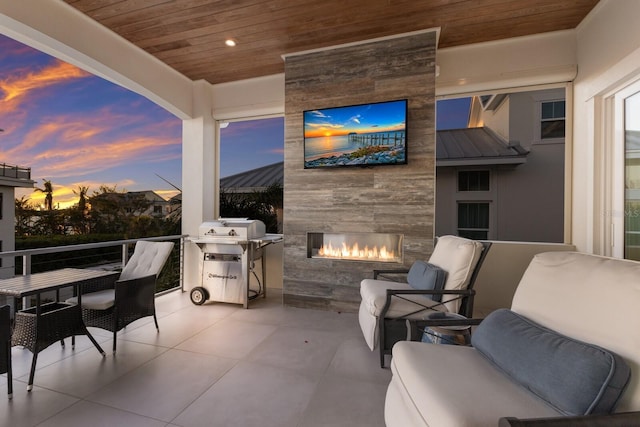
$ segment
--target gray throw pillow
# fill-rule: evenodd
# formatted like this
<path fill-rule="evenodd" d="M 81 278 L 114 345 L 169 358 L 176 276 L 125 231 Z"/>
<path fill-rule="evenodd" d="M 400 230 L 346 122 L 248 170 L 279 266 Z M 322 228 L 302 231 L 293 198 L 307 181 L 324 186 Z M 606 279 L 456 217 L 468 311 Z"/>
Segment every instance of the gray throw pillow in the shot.
<path fill-rule="evenodd" d="M 446 281 L 446 271 L 435 265 L 420 260 L 416 260 L 413 264 L 408 272 L 407 281 L 408 284 L 415 289 L 424 290 L 442 290 Z M 441 301 L 441 295 L 427 295 L 427 297 L 435 301 Z"/>
<path fill-rule="evenodd" d="M 547 402 L 562 413 L 569 416 L 610 413 L 615 407 L 629 381 L 630 375 L 630 368 L 621 357 L 612 352 L 597 346 L 578 341 L 541 326 L 530 320 L 516 313 L 506 309 L 499 309 L 487 316 L 472 335 L 471 344 L 494 364 L 518 383 Z"/>

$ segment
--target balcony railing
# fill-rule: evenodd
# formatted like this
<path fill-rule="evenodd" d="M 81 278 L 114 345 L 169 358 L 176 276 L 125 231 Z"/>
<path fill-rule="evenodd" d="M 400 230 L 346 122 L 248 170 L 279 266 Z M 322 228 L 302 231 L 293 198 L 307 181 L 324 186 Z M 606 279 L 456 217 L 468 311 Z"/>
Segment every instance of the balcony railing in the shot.
<path fill-rule="evenodd" d="M 31 168 L 28 168 L 11 165 L 7 165 L 6 163 L 0 163 L 0 176 L 4 177 L 20 179 L 29 180 L 31 179 Z"/>
<path fill-rule="evenodd" d="M 163 292 L 183 287 L 184 247 L 185 235 L 171 235 L 146 238 L 132 239 L 83 244 L 0 252 L 0 259 L 4 260 L 13 257 L 19 268 L 21 264 L 21 271 L 17 271 L 16 274 L 28 275 L 32 273 L 33 257 L 48 254 L 57 254 L 65 252 L 78 252 L 79 256 L 75 257 L 70 257 L 62 262 L 73 263 L 65 266 L 69 267 L 117 269 L 121 269 L 126 263 L 133 249 L 134 244 L 139 240 L 154 241 L 178 241 L 158 280 L 157 292 Z M 116 247 L 121 247 L 120 255 L 113 253 L 101 254 L 97 259 L 87 253 L 94 249 Z M 61 268 L 59 264 L 44 261 L 39 263 L 38 271 L 47 271 Z M 46 262 L 50 266 L 43 266 Z"/>

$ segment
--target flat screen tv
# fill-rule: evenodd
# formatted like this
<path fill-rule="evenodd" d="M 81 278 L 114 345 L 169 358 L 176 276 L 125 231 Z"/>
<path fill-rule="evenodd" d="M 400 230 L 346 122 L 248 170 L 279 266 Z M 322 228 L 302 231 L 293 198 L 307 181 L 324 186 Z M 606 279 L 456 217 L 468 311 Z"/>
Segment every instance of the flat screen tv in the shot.
<path fill-rule="evenodd" d="M 350 166 L 398 165 L 407 163 L 406 135 L 407 99 L 304 111 L 304 168 L 325 168 Z"/>

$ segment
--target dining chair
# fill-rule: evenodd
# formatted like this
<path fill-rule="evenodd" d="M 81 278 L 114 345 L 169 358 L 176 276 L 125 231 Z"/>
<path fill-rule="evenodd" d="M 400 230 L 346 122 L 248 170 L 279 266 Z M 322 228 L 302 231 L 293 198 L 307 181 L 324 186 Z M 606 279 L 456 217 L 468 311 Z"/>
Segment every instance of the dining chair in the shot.
<path fill-rule="evenodd" d="M 95 327 L 107 330 L 113 333 L 113 353 L 116 353 L 116 340 L 117 332 L 136 320 L 152 315 L 157 330 L 159 330 L 155 309 L 155 292 L 157 278 L 162 270 L 174 246 L 173 242 L 162 242 L 138 241 L 135 246 L 134 253 L 124 267 L 118 279 L 105 289 L 83 289 L 81 302 L 82 306 L 82 317 L 87 327 Z M 66 300 L 77 303 L 77 297 Z"/>

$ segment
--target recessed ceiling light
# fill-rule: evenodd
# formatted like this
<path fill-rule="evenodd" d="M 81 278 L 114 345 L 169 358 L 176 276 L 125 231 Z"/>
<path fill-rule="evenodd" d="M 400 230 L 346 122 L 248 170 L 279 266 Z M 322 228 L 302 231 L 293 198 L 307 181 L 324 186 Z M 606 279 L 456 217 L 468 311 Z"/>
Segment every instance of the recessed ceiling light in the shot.
<path fill-rule="evenodd" d="M 230 47 L 236 46 L 236 44 L 235 40 L 231 39 L 227 39 L 225 42 L 226 45 Z"/>

